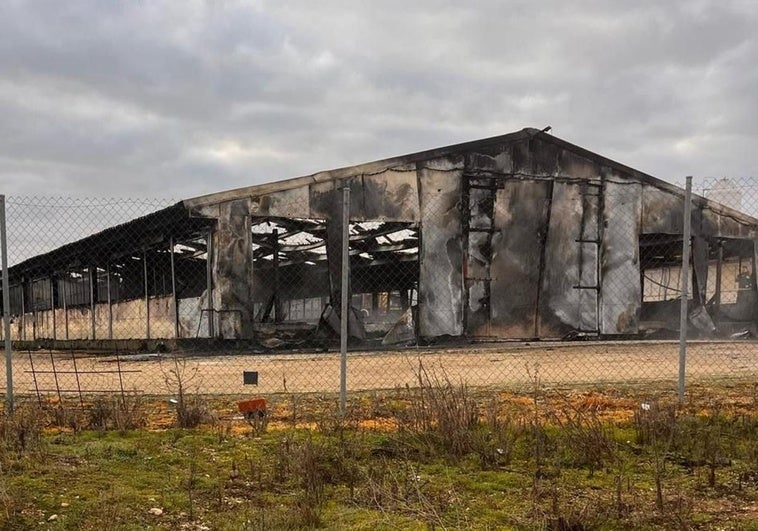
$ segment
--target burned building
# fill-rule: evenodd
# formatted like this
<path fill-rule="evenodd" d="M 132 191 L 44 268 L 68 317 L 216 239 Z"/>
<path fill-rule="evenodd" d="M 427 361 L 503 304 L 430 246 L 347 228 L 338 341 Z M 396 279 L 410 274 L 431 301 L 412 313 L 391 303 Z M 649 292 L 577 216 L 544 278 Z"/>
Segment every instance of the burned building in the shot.
<path fill-rule="evenodd" d="M 520 339 L 578 337 L 631 337 L 677 326 L 683 224 L 684 190 L 533 128 L 518 132 L 306 176 L 192 198 L 13 265 L 9 272 L 13 340 L 57 343 L 133 339 L 192 340 L 206 338 L 245 340 L 309 337 L 336 327 L 341 289 L 342 188 L 349 187 L 350 335 L 360 341 L 431 341 L 449 338 Z M 755 244 L 758 219 L 704 198 L 694 195 L 692 211 L 691 318 L 703 334 L 730 333 L 738 328 L 752 329 L 756 315 Z"/>

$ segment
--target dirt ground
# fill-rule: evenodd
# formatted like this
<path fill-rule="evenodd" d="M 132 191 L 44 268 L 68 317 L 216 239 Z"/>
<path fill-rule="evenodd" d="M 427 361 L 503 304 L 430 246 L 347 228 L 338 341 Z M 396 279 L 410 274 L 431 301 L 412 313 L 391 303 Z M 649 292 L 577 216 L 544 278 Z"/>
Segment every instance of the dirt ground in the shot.
<path fill-rule="evenodd" d="M 448 348 L 410 348 L 400 351 L 355 352 L 348 355 L 347 385 L 349 390 L 387 389 L 415 385 L 420 364 L 432 374 L 455 382 L 464 381 L 471 386 L 497 386 L 517 389 L 531 386 L 536 378 L 544 386 L 573 386 L 587 384 L 634 384 L 677 380 L 679 347 L 677 342 L 621 342 L 515 343 Z M 187 355 L 177 354 L 105 354 L 35 351 L 13 353 L 14 391 L 19 394 L 33 393 L 74 395 L 80 393 L 134 391 L 157 395 L 173 393 L 179 375 L 185 388 L 203 393 L 237 394 L 289 392 L 337 392 L 340 385 L 340 356 L 338 352 L 276 352 L 264 355 L 212 353 Z M 718 379 L 758 381 L 758 342 L 690 342 L 687 352 L 687 382 Z M 243 384 L 243 371 L 258 372 L 258 386 Z M 0 387 L 5 387 L 5 366 L 0 373 Z"/>

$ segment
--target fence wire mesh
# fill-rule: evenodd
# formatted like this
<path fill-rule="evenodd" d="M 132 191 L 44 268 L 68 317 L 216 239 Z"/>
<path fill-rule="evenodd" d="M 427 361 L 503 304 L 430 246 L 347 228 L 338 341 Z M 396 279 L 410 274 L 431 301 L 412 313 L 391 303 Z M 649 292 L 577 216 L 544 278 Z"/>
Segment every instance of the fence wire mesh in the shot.
<path fill-rule="evenodd" d="M 337 393 L 340 385 L 340 294 L 349 289 L 348 392 L 415 386 L 421 367 L 475 387 L 524 388 L 539 382 L 552 386 L 628 384 L 675 386 L 678 370 L 683 235 L 683 190 L 620 179 L 549 179 L 536 175 L 467 175 L 457 166 L 395 168 L 382 178 L 424 185 L 416 203 L 385 205 L 387 200 L 354 193 L 350 209 L 348 286 L 341 282 L 341 204 L 334 193 L 321 202 L 294 189 L 274 196 L 200 206 L 164 200 L 120 200 L 7 197 L 10 314 L 14 388 L 18 397 L 84 401 L 98 394 L 137 393 L 164 397 L 175 392 L 177 378 L 193 393 L 236 396 L 265 393 Z M 686 378 L 688 382 L 754 380 L 758 374 L 755 249 L 758 184 L 721 181 L 703 184 L 693 202 Z M 3 365 L 0 386 L 6 387 Z"/>

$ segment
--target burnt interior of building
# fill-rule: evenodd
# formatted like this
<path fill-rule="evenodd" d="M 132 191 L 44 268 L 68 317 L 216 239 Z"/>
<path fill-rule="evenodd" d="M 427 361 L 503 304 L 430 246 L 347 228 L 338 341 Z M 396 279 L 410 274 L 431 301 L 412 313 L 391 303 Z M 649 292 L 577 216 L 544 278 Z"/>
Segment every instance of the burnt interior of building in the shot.
<path fill-rule="evenodd" d="M 690 300 L 690 321 L 703 336 L 755 335 L 756 303 L 755 249 L 753 241 L 744 239 L 694 237 L 688 276 L 688 289 Z M 681 293 L 682 238 L 678 235 L 662 234 L 640 234 L 640 268 L 642 291 L 641 329 L 649 333 L 678 330 Z"/>
<path fill-rule="evenodd" d="M 253 257 L 253 285 L 254 321 L 259 332 L 288 333 L 293 336 L 309 331 L 332 335 L 338 331 L 338 320 L 330 319 L 333 308 L 339 304 L 334 295 L 337 290 L 329 280 L 341 272 L 330 275 L 327 250 L 328 238 L 326 220 L 271 217 L 256 217 L 252 225 Z M 357 328 L 352 335 L 361 340 L 391 339 L 386 336 L 398 320 L 416 303 L 418 285 L 418 225 L 412 222 L 351 222 L 349 232 L 350 298 L 352 311 L 358 314 L 355 320 Z"/>
<path fill-rule="evenodd" d="M 184 210 L 178 223 L 176 209 L 169 209 L 89 237 L 44 255 L 36 256 L 12 268 L 10 291 L 12 320 L 20 325 L 19 341 L 64 340 L 166 337 L 166 331 L 151 326 L 149 301 L 164 298 L 175 300 L 173 337 L 194 339 L 221 336 L 217 314 L 225 310 L 214 308 L 207 295 L 213 291 L 213 270 L 208 259 L 210 235 L 214 227 L 212 220 L 188 217 Z M 328 317 L 336 305 L 327 256 L 327 224 L 325 220 L 276 217 L 252 217 L 251 230 L 253 274 L 252 318 L 258 338 L 279 337 L 291 344 L 335 338 L 339 321 Z M 349 249 L 351 305 L 359 327 L 352 335 L 357 339 L 370 342 L 384 341 L 399 319 L 416 303 L 418 287 L 418 224 L 402 222 L 356 222 L 350 224 Z M 182 327 L 180 303 L 193 299 L 201 299 L 196 325 Z M 139 315 L 111 315 L 120 303 L 146 304 Z M 95 309 L 100 304 L 108 305 L 107 325 L 101 322 Z M 53 323 L 43 328 L 37 315 L 51 315 Z M 115 324 L 132 327 L 123 333 L 113 332 Z"/>
<path fill-rule="evenodd" d="M 41 340 L 114 339 L 118 334 L 113 327 L 132 328 L 124 333 L 129 336 L 151 338 L 150 318 L 139 319 L 137 315 L 114 315 L 120 304 L 172 297 L 176 301 L 200 296 L 207 288 L 209 280 L 207 255 L 209 235 L 213 225 L 210 220 L 188 218 L 180 203 L 171 207 L 99 233 L 26 260 L 10 269 L 9 286 L 11 320 L 19 327 L 18 339 L 24 341 Z M 107 315 L 100 318 L 95 310 L 100 305 L 107 305 Z M 149 306 L 145 306 L 145 313 L 149 314 Z"/>

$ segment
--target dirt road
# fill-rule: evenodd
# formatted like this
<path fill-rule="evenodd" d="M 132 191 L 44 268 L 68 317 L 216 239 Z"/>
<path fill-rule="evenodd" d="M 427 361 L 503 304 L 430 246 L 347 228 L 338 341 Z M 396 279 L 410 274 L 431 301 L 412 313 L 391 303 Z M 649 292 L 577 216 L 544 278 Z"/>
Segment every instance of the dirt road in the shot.
<path fill-rule="evenodd" d="M 517 388 L 529 386 L 535 377 L 546 386 L 663 381 L 676 381 L 678 372 L 678 344 L 674 342 L 635 342 L 514 343 L 460 348 L 415 348 L 392 352 L 361 352 L 349 354 L 347 382 L 350 390 L 383 389 L 415 384 L 420 363 L 431 373 L 455 382 L 464 381 L 473 386 L 505 386 Z M 53 352 L 38 351 L 30 353 L 14 353 L 14 386 L 17 393 L 57 393 L 59 388 L 63 394 L 135 390 L 150 394 L 166 394 L 176 387 L 178 374 L 187 388 L 205 393 L 238 394 L 282 392 L 336 392 L 339 388 L 340 353 L 276 353 L 257 355 L 217 353 L 176 358 L 172 354 L 122 355 Z M 687 349 L 687 381 L 711 378 L 749 379 L 758 380 L 758 342 L 704 343 L 692 342 Z M 258 371 L 258 386 L 243 386 L 243 371 Z M 5 370 L 3 366 L 0 373 L 0 387 L 5 387 Z"/>

